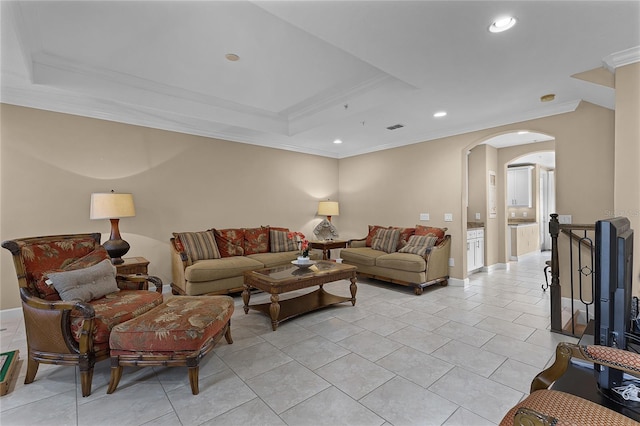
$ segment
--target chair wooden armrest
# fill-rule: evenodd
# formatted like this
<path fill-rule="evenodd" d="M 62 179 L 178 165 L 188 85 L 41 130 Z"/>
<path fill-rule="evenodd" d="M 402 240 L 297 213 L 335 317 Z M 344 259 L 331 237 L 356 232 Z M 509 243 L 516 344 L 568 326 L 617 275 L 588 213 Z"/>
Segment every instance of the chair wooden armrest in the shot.
<path fill-rule="evenodd" d="M 640 354 L 620 349 L 596 345 L 583 346 L 567 342 L 562 342 L 557 345 L 556 352 L 556 358 L 553 364 L 548 368 L 537 375 L 532 382 L 530 392 L 532 393 L 537 390 L 546 389 L 566 372 L 571 358 L 575 358 L 592 363 L 610 367 L 623 371 L 636 377 L 640 377 Z"/>
<path fill-rule="evenodd" d="M 148 283 L 152 283 L 156 287 L 155 291 L 162 294 L 162 289 L 163 285 L 162 280 L 158 277 L 149 275 L 141 274 L 118 274 L 116 277 L 118 284 L 118 288 L 123 289 L 148 290 Z"/>

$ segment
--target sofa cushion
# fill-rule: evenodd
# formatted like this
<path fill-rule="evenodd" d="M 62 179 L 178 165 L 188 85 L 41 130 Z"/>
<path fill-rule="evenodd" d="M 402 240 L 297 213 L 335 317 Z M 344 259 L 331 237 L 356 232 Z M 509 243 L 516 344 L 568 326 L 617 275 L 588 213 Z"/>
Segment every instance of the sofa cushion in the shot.
<path fill-rule="evenodd" d="M 371 247 L 373 240 L 376 235 L 377 231 L 381 229 L 386 229 L 389 227 L 385 227 L 376 225 L 369 225 L 368 228 L 369 228 L 369 232 L 366 238 L 366 245 L 367 247 Z"/>
<path fill-rule="evenodd" d="M 259 262 L 264 265 L 265 268 L 287 264 L 296 259 L 300 252 L 296 250 L 294 251 L 284 252 L 280 252 L 260 253 L 249 255 L 248 257 Z"/>
<path fill-rule="evenodd" d="M 185 268 L 185 280 L 192 282 L 201 282 L 212 281 L 225 278 L 240 276 L 246 271 L 260 269 L 264 267 L 262 263 L 249 257 L 241 256 L 232 256 L 216 259 L 211 259 L 198 261 Z"/>
<path fill-rule="evenodd" d="M 298 249 L 297 245 L 296 240 L 288 237 L 289 232 L 273 229 L 275 228 L 270 228 L 269 236 L 270 244 L 270 251 L 275 253 L 276 252 L 283 252 L 294 251 Z"/>
<path fill-rule="evenodd" d="M 173 234 L 175 238 L 177 248 L 183 248 L 192 263 L 193 262 L 198 260 L 219 258 L 221 257 L 215 238 L 214 233 L 210 230 L 197 232 L 174 232 Z"/>
<path fill-rule="evenodd" d="M 400 232 L 398 229 L 379 229 L 376 234 L 372 242 L 371 248 L 375 250 L 379 250 L 387 253 L 391 253 L 396 252 L 400 234 Z"/>
<path fill-rule="evenodd" d="M 426 270 L 426 261 L 424 257 L 415 254 L 395 252 L 395 253 L 385 254 L 376 258 L 376 266 L 379 267 L 412 272 L 421 272 Z"/>
<path fill-rule="evenodd" d="M 94 349 L 99 349 L 108 346 L 109 336 L 111 329 L 116 325 L 122 323 L 145 313 L 163 302 L 163 295 L 156 292 L 148 292 L 136 290 L 122 290 L 122 291 L 108 294 L 104 297 L 89 302 L 93 307 L 95 311 L 94 330 Z M 79 311 L 73 310 L 71 313 L 71 329 L 73 337 L 76 341 L 79 341 L 84 323 L 84 319 Z"/>
<path fill-rule="evenodd" d="M 189 352 L 198 351 L 221 330 L 225 327 L 234 311 L 234 300 L 228 296 L 182 296 L 172 298 L 154 310 L 133 320 L 115 327 L 110 337 L 111 355 L 125 353 L 132 351 L 151 352 Z"/>
<path fill-rule="evenodd" d="M 85 302 L 103 297 L 108 294 L 119 291 L 116 280 L 116 269 L 107 258 L 97 264 L 85 268 L 60 272 L 47 273 L 47 283 L 51 282 L 59 294 L 61 299 L 65 301 L 78 300 Z"/>
<path fill-rule="evenodd" d="M 397 252 L 404 253 L 409 253 L 416 254 L 421 256 L 425 256 L 427 249 L 434 246 L 438 238 L 436 236 L 428 235 L 418 236 L 413 234 L 409 239 L 408 243 Z"/>
<path fill-rule="evenodd" d="M 415 234 L 415 228 L 414 228 L 393 227 L 393 229 L 396 229 L 400 231 L 400 234 L 398 242 L 397 249 L 398 250 L 403 247 L 408 243 L 410 237 Z"/>
<path fill-rule="evenodd" d="M 40 298 L 48 300 L 61 300 L 54 287 L 46 284 L 43 277 L 46 272 L 63 270 L 64 266 L 81 258 L 100 247 L 99 243 L 90 237 L 67 238 L 62 237 L 57 241 L 52 241 L 47 243 L 29 244 L 24 242 L 20 243 L 20 249 L 27 273 L 26 278 L 30 290 Z"/>
<path fill-rule="evenodd" d="M 444 240 L 447 228 L 441 228 L 431 227 L 420 225 L 416 225 L 415 231 L 415 235 L 435 235 L 438 239 L 436 245 L 440 244 Z"/>
<path fill-rule="evenodd" d="M 265 253 L 269 252 L 270 245 L 269 244 L 269 227 L 261 227 L 257 228 L 244 228 L 244 255 L 248 255 L 258 253 Z"/>
<path fill-rule="evenodd" d="M 244 229 L 240 228 L 235 228 L 231 229 L 214 229 L 215 239 L 222 258 L 234 256 L 244 256 Z"/>
<path fill-rule="evenodd" d="M 357 265 L 374 266 L 376 265 L 376 259 L 381 256 L 386 254 L 385 252 L 377 250 L 367 247 L 358 247 L 354 248 L 341 249 L 340 255 L 344 262 Z"/>

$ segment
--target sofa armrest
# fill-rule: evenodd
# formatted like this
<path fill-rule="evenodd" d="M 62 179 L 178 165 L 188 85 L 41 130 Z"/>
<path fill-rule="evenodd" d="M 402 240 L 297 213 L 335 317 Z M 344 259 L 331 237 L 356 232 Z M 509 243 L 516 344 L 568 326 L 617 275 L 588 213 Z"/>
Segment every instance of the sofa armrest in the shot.
<path fill-rule="evenodd" d="M 162 293 L 162 289 L 163 285 L 162 280 L 158 277 L 149 275 L 141 274 L 127 274 L 125 275 L 119 274 L 116 276 L 118 287 L 122 290 L 148 290 L 148 283 L 154 284 L 156 293 Z"/>
<path fill-rule="evenodd" d="M 355 239 L 351 239 L 347 241 L 347 247 L 351 248 L 356 247 L 366 247 L 366 236 L 365 238 Z"/>
<path fill-rule="evenodd" d="M 174 285 L 184 290 L 186 282 L 185 275 L 185 270 L 188 265 L 189 267 L 189 261 L 188 257 L 185 253 L 178 250 L 175 243 L 175 238 L 171 238 L 169 246 L 170 246 L 171 261 L 172 273 L 172 280 Z"/>
<path fill-rule="evenodd" d="M 425 255 L 425 257 L 427 264 L 427 276 L 426 278 L 427 282 L 440 278 L 447 277 L 449 276 L 449 263 L 451 240 L 451 236 L 446 234 L 444 241 L 437 245 L 429 249 Z"/>

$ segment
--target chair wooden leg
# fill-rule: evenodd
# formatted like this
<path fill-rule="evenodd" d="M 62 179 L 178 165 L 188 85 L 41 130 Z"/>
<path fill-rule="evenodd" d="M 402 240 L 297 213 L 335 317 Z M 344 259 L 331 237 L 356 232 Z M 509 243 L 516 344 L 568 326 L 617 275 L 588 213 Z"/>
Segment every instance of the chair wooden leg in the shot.
<path fill-rule="evenodd" d="M 192 393 L 194 395 L 198 395 L 199 393 L 199 366 L 194 366 L 196 367 L 189 367 L 188 370 L 189 379 L 191 387 Z"/>
<path fill-rule="evenodd" d="M 233 342 L 231 334 L 231 329 L 230 324 L 229 324 L 227 329 L 225 333 L 225 338 L 228 344 L 232 344 Z"/>
<path fill-rule="evenodd" d="M 27 370 L 24 383 L 27 384 L 32 383 L 35 379 L 36 374 L 38 370 L 39 364 L 39 362 L 29 357 L 28 359 Z"/>
<path fill-rule="evenodd" d="M 113 393 L 116 389 L 118 385 L 122 375 L 123 369 L 123 367 L 118 365 L 114 367 L 112 364 L 109 386 L 107 391 L 107 395 Z"/>
<path fill-rule="evenodd" d="M 92 381 L 93 375 L 93 367 L 92 367 L 85 371 L 81 370 L 80 372 L 81 376 L 81 380 L 82 396 L 85 397 L 90 396 L 91 392 Z"/>

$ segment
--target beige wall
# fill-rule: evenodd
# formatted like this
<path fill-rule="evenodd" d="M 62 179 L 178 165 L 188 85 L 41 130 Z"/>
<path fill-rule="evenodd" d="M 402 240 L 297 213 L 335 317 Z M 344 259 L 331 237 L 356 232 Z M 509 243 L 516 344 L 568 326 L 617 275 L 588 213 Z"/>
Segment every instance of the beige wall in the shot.
<path fill-rule="evenodd" d="M 143 256 L 150 260 L 150 273 L 160 276 L 167 285 L 171 282 L 168 241 L 173 231 L 194 231 L 217 227 L 250 227 L 262 225 L 284 226 L 312 235 L 313 227 L 323 218 L 315 216 L 319 199 L 337 199 L 338 160 L 334 159 L 242 144 L 3 104 L 1 108 L 2 165 L 1 186 L 2 204 L 0 234 L 2 240 L 19 237 L 84 232 L 103 232 L 103 242 L 108 236 L 109 224 L 107 220 L 89 220 L 90 193 L 112 190 L 133 193 L 137 215 L 120 221 L 120 232 L 132 247 L 127 256 Z M 9 252 L 1 249 L 0 309 L 19 307 L 16 277 Z M 333 219 L 339 229 L 341 215 Z"/>
<path fill-rule="evenodd" d="M 315 216 L 317 199 L 340 199 L 341 215 L 333 218 L 342 238 L 365 237 L 368 224 L 411 226 L 418 223 L 448 227 L 453 239 L 451 277 L 460 279 L 466 278 L 466 206 L 467 152 L 482 141 L 500 134 L 524 129 L 555 136 L 557 209 L 561 214 L 572 214 L 575 223 L 592 223 L 613 207 L 614 115 L 612 111 L 583 102 L 574 112 L 464 134 L 339 160 L 205 138 L 7 105 L 1 107 L 2 126 L 0 239 L 43 234 L 98 231 L 108 234 L 109 222 L 88 220 L 89 193 L 113 189 L 133 192 L 138 216 L 121 220 L 122 236 L 132 244 L 129 256 L 145 256 L 151 261 L 150 272 L 170 282 L 167 241 L 173 231 L 196 230 L 212 227 L 279 225 L 309 233 L 321 218 Z M 497 262 L 505 262 L 506 221 L 505 170 L 509 161 L 530 151 L 530 147 L 497 152 L 498 181 L 497 256 Z M 15 277 L 8 252 L 2 249 L 1 309 L 19 306 Z M 430 222 L 419 222 L 419 213 L 431 213 Z M 444 222 L 443 213 L 453 213 L 454 222 Z M 589 196 L 585 197 L 583 188 L 588 188 Z"/>
<path fill-rule="evenodd" d="M 615 175 L 614 210 L 610 215 L 628 217 L 634 230 L 634 245 L 635 249 L 633 265 L 634 275 L 634 295 L 640 294 L 640 140 L 640 63 L 637 63 L 617 68 L 615 73 L 616 95 L 615 140 Z"/>

